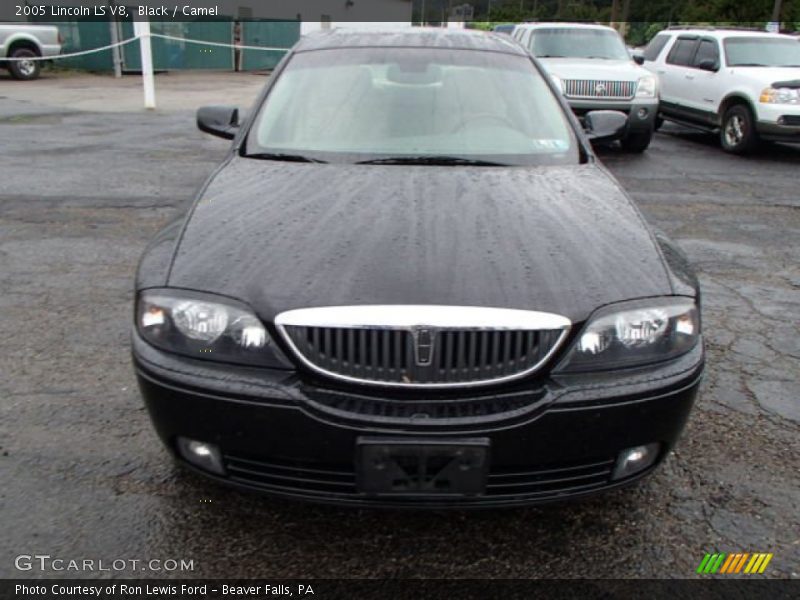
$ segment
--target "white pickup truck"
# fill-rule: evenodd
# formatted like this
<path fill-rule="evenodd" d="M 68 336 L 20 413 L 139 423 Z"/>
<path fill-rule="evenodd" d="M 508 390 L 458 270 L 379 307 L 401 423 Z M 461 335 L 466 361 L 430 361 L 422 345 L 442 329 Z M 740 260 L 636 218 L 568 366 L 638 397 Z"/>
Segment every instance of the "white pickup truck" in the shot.
<path fill-rule="evenodd" d="M 62 40 L 57 27 L 46 25 L 36 25 L 25 23 L 0 23 L 0 66 L 7 68 L 15 79 L 26 80 L 36 79 L 40 73 L 42 60 L 29 60 L 39 57 L 56 57 L 61 51 Z M 17 60 L 4 60 L 13 58 Z"/>

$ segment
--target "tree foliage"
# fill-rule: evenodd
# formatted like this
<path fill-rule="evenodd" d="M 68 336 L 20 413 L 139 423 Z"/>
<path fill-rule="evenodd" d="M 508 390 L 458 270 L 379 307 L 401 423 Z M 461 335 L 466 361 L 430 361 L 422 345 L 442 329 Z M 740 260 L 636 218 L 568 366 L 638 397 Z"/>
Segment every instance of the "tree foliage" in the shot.
<path fill-rule="evenodd" d="M 707 24 L 748 27 L 763 29 L 772 16 L 776 0 L 471 0 L 464 0 L 474 7 L 476 25 L 480 28 L 491 28 L 494 24 L 554 20 L 600 22 L 623 21 L 628 23 L 626 30 L 627 41 L 632 44 L 644 44 L 657 32 L 669 25 L 686 24 Z M 800 30 L 800 0 L 782 0 L 780 19 L 783 29 L 791 31 Z M 425 0 L 428 13 L 437 15 L 446 13 L 449 7 L 459 4 L 461 0 Z M 416 0 L 415 9 L 419 8 L 420 0 Z"/>

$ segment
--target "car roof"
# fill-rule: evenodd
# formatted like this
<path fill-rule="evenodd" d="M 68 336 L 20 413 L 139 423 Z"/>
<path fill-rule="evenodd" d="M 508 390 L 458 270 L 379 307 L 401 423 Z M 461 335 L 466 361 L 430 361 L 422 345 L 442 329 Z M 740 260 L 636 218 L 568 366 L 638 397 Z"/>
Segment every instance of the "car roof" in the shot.
<path fill-rule="evenodd" d="M 794 39 L 793 36 L 782 34 L 756 30 L 692 27 L 683 27 L 679 28 L 675 27 L 660 31 L 659 34 L 673 34 L 677 35 L 690 34 L 694 34 L 707 37 L 720 38 L 740 37 L 744 38 L 749 37 L 772 38 L 781 39 Z"/>
<path fill-rule="evenodd" d="M 541 28 L 554 29 L 562 28 L 577 29 L 599 29 L 617 31 L 608 26 L 594 23 L 560 22 L 538 22 L 536 23 L 524 23 L 516 26 L 521 29 L 537 29 Z"/>
<path fill-rule="evenodd" d="M 297 52 L 348 47 L 396 47 L 457 49 L 490 51 L 526 55 L 525 51 L 507 36 L 490 32 L 433 28 L 410 27 L 381 30 L 363 30 L 339 28 L 311 33 L 302 37 L 295 47 Z"/>

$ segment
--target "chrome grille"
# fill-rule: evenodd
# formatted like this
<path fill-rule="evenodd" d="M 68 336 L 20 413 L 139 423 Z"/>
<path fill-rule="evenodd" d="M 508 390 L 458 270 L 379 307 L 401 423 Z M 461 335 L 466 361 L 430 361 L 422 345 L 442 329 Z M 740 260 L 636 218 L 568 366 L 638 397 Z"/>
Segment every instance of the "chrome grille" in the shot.
<path fill-rule="evenodd" d="M 406 307 L 368 306 L 364 307 L 335 307 L 289 311 L 278 316 L 276 324 L 291 348 L 306 366 L 322 374 L 343 380 L 394 386 L 445 387 L 487 384 L 516 378 L 534 372 L 546 362 L 564 338 L 571 323 L 562 316 L 526 311 L 469 307 Z"/>
<path fill-rule="evenodd" d="M 567 97 L 574 98 L 592 98 L 615 99 L 623 99 L 628 100 L 633 98 L 635 94 L 638 82 L 630 81 L 586 80 L 564 80 L 564 92 Z"/>

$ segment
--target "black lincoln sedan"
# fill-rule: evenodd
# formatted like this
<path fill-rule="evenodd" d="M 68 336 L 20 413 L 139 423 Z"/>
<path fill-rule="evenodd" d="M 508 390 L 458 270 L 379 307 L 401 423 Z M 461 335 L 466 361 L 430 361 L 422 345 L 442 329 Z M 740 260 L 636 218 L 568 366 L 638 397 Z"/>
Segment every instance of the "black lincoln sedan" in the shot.
<path fill-rule="evenodd" d="M 246 118 L 230 106 L 199 109 L 199 128 L 232 141 L 228 155 L 203 186 L 187 213 L 160 232 L 145 250 L 137 273 L 133 358 L 142 393 L 160 438 L 181 464 L 221 482 L 288 497 L 366 506 L 456 507 L 520 505 L 577 496 L 626 485 L 651 472 L 676 443 L 693 404 L 704 365 L 698 282 L 683 253 L 667 237 L 649 227 L 630 198 L 596 159 L 589 140 L 616 136 L 626 116 L 606 111 L 589 113 L 581 126 L 537 62 L 506 36 L 411 29 L 392 33 L 324 32 L 303 38 L 281 62 Z"/>

